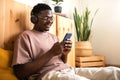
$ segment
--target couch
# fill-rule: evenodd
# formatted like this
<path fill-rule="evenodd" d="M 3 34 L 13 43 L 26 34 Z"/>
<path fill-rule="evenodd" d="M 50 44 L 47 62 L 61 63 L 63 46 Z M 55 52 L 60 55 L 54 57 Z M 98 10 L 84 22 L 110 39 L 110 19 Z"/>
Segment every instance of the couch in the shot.
<path fill-rule="evenodd" d="M 13 52 L 9 50 L 7 50 L 0 48 L 0 80 L 19 80 L 17 78 L 14 74 L 12 67 L 11 68 L 12 56 Z"/>

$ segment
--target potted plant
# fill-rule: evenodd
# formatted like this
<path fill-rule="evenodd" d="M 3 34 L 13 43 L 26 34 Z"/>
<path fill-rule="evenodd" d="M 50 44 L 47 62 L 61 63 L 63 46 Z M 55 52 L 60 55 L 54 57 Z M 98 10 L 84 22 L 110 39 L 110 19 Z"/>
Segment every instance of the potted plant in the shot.
<path fill-rule="evenodd" d="M 90 41 L 89 43 L 89 39 L 90 37 L 92 24 L 97 11 L 97 9 L 92 19 L 90 21 L 90 12 L 88 8 L 85 9 L 85 11 L 83 11 L 81 15 L 79 15 L 76 8 L 75 9 L 73 15 L 75 26 L 76 31 L 77 41 L 75 44 L 76 48 L 75 50 L 76 52 L 76 56 L 91 56 L 92 54 L 92 47 Z"/>
<path fill-rule="evenodd" d="M 59 5 L 64 1 L 62 0 L 51 0 L 56 3 L 52 4 L 54 5 L 54 11 L 57 13 L 61 13 L 62 11 L 62 7 Z"/>

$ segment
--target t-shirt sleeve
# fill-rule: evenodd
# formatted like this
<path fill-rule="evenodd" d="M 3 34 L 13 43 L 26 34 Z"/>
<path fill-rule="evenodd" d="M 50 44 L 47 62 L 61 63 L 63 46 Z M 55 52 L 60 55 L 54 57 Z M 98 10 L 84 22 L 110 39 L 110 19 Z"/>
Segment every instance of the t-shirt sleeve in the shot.
<path fill-rule="evenodd" d="M 30 43 L 29 36 L 27 35 L 20 35 L 16 41 L 14 47 L 14 52 L 13 57 L 12 66 L 19 64 L 22 64 L 32 61 L 31 54 L 32 50 L 31 52 Z"/>

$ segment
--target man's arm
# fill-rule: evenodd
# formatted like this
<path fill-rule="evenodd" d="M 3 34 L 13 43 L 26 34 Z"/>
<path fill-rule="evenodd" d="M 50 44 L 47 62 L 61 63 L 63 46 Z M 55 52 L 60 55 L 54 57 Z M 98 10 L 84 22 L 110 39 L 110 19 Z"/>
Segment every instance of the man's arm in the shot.
<path fill-rule="evenodd" d="M 68 62 L 67 61 L 67 55 L 62 54 L 61 58 L 64 63 Z"/>
<path fill-rule="evenodd" d="M 62 61 L 65 63 L 67 62 L 67 57 L 69 52 L 71 51 L 72 43 L 70 39 L 67 40 L 63 42 L 61 42 L 62 47 L 63 51 L 62 55 L 61 56 Z"/>
<path fill-rule="evenodd" d="M 53 56 L 53 54 L 50 54 L 48 51 L 47 53 L 39 58 L 38 58 L 32 62 L 31 62 L 24 64 L 17 65 L 13 66 L 14 71 L 17 77 L 21 80 L 27 77 L 36 72 L 40 70 L 42 66 L 50 60 Z"/>
<path fill-rule="evenodd" d="M 13 66 L 14 71 L 17 77 L 21 80 L 22 80 L 30 76 L 30 75 L 35 73 L 39 71 L 42 67 L 44 65 L 53 57 L 60 54 L 62 51 L 60 46 L 58 42 L 53 45 L 53 46 L 47 53 L 40 57 L 31 62 L 25 63 L 27 64 L 22 64 Z"/>

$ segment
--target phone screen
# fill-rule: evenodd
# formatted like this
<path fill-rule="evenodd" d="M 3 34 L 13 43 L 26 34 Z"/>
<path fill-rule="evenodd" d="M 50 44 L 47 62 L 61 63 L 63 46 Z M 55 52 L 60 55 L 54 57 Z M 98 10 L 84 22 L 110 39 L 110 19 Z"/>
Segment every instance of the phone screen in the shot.
<path fill-rule="evenodd" d="M 72 33 L 66 33 L 65 37 L 64 37 L 63 41 L 66 41 L 68 38 L 69 40 L 72 35 Z"/>

